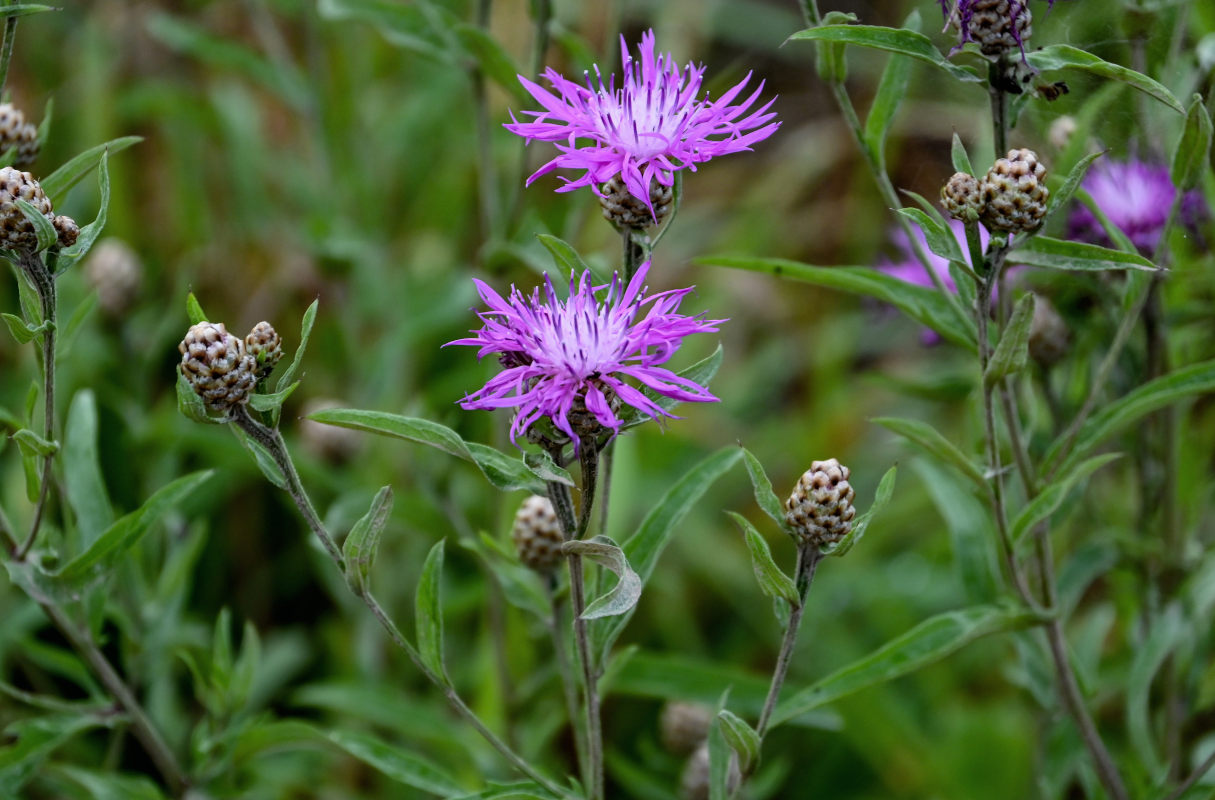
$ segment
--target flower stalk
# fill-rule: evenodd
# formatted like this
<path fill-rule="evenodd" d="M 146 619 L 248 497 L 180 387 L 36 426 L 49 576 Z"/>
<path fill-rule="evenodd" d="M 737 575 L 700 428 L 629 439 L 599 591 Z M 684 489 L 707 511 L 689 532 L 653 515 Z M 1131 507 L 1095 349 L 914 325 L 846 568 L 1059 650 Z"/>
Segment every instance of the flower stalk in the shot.
<path fill-rule="evenodd" d="M 776 707 L 794 652 L 802 618 L 804 613 L 809 590 L 822 556 L 818 548 L 809 544 L 800 544 L 797 550 L 795 585 L 797 589 L 798 604 L 791 604 L 788 622 L 768 693 L 755 731 L 762 740 L 767 730 L 773 713 Z"/>

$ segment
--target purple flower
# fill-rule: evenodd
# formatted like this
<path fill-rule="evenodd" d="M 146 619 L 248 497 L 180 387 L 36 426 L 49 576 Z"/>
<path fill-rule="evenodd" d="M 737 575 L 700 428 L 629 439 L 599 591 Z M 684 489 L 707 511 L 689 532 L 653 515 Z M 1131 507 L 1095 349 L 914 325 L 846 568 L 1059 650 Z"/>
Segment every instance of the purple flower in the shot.
<path fill-rule="evenodd" d="M 1151 164 L 1134 159 L 1124 162 L 1105 160 L 1092 167 L 1081 184 L 1108 219 L 1126 234 L 1141 253 L 1150 255 L 1157 247 L 1177 192 L 1166 166 Z M 1069 238 L 1110 246 L 1111 242 L 1100 222 L 1086 206 L 1078 204 L 1069 219 Z M 1205 212 L 1205 205 L 1199 191 L 1186 193 L 1182 202 L 1179 219 L 1184 224 L 1195 225 Z"/>
<path fill-rule="evenodd" d="M 706 94 L 698 99 L 704 67 L 689 63 L 684 73 L 669 53 L 655 56 L 653 31 L 643 34 L 638 60 L 630 55 L 623 37 L 621 43 L 624 76 L 618 89 L 614 75 L 605 83 L 596 65 L 594 78 L 584 72 L 584 83 L 568 80 L 550 67 L 543 73 L 554 91 L 548 91 L 521 75 L 518 79 L 545 110 L 523 112 L 536 119 L 526 122 L 513 121 L 504 127 L 526 139 L 552 142 L 561 153 L 528 177 L 527 185 L 558 167 L 584 171 L 556 191 L 563 192 L 590 185 L 598 195 L 600 186 L 618 174 L 631 194 L 652 209 L 649 190 L 653 182 L 671 187 L 674 172 L 722 155 L 751 149 L 751 145 L 770 136 L 780 125 L 768 111 L 772 100 L 753 112 L 747 113 L 763 89 L 763 83 L 742 102 L 731 105 L 750 81 L 751 73 L 715 101 Z"/>
<path fill-rule="evenodd" d="M 630 379 L 660 395 L 682 401 L 709 402 L 718 400 L 704 387 L 662 367 L 678 349 L 685 335 L 717 331 L 718 321 L 675 313 L 690 288 L 645 295 L 644 281 L 650 265 L 646 261 L 625 288 L 618 273 L 608 286 L 593 286 L 589 271 L 576 279 L 571 275 L 568 299 L 560 300 L 547 274 L 542 292 L 538 286 L 528 297 L 513 286 L 508 300 L 482 281 L 474 281 L 488 310 L 477 313 L 484 325 L 470 336 L 447 344 L 478 346 L 478 358 L 497 353 L 504 370 L 459 403 L 464 409 L 518 408 L 509 433 L 513 442 L 541 417 L 548 417 L 578 445 L 579 437 L 570 421 L 570 410 L 589 412 L 600 425 L 618 432 L 623 421 L 616 414 L 622 402 L 655 419 L 674 416 L 625 380 Z"/>

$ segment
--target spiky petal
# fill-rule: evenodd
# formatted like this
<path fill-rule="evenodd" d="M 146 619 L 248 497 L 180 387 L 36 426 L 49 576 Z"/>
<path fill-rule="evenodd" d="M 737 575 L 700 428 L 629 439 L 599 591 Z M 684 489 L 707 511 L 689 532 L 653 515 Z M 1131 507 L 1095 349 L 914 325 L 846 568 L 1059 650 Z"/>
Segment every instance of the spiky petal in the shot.
<path fill-rule="evenodd" d="M 566 180 L 559 193 L 589 185 L 598 194 L 599 187 L 619 174 L 630 194 L 651 208 L 650 184 L 673 185 L 673 172 L 686 168 L 695 171 L 697 165 L 718 156 L 752 149 L 751 145 L 770 136 L 779 127 L 769 101 L 754 111 L 750 110 L 762 92 L 763 82 L 740 103 L 734 104 L 749 83 L 751 74 L 715 100 L 700 92 L 704 67 L 690 63 L 681 71 L 671 54 L 655 54 L 655 36 L 650 30 L 643 35 L 636 59 L 629 53 L 626 42 L 621 38 L 623 77 L 618 88 L 615 75 L 605 80 L 597 66 L 579 82 L 567 79 L 550 67 L 542 74 L 552 88 L 551 92 L 521 75 L 518 79 L 544 110 L 522 112 L 535 119 L 523 122 L 514 119 L 504 127 L 528 140 L 552 142 L 560 152 L 528 178 L 527 184 L 556 169 L 582 170 L 581 176 Z"/>
<path fill-rule="evenodd" d="M 644 282 L 650 266 L 646 261 L 626 287 L 617 274 L 607 286 L 593 286 L 590 273 L 571 277 L 568 297 L 561 300 L 547 274 L 543 288 L 538 287 L 528 296 L 514 287 L 506 299 L 483 281 L 474 281 L 488 309 L 477 313 L 484 325 L 466 337 L 447 344 L 477 346 L 479 358 L 496 353 L 505 369 L 459 402 L 464 409 L 517 408 L 510 432 L 512 441 L 545 416 L 577 444 L 581 438 L 569 418 L 578 403 L 604 428 L 619 432 L 622 422 L 616 413 L 621 402 L 654 419 L 673 416 L 632 384 L 637 384 L 663 396 L 686 402 L 710 402 L 718 400 L 708 389 L 661 366 L 671 358 L 688 334 L 716 331 L 720 321 L 676 313 L 689 288 L 646 295 Z"/>

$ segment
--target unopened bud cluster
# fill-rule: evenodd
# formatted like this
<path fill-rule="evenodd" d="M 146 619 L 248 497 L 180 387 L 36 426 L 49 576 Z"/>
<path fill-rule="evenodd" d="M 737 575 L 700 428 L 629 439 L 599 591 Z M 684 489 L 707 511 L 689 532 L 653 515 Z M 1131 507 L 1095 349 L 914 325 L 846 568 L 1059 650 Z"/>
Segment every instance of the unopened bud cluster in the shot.
<path fill-rule="evenodd" d="M 59 245 L 68 246 L 75 243 L 79 230 L 75 222 L 67 216 L 55 216 L 52 211 L 52 204 L 40 185 L 31 174 L 11 167 L 0 168 L 0 247 L 21 252 L 35 252 L 38 248 L 38 237 L 34 224 L 25 215 L 17 204 L 17 200 L 24 200 L 51 222 L 56 231 Z"/>
<path fill-rule="evenodd" d="M 25 169 L 32 165 L 37 158 L 40 148 L 37 127 L 26 121 L 24 113 L 10 103 L 1 103 L 0 108 L 0 154 L 13 150 L 12 166 L 18 169 Z"/>
<path fill-rule="evenodd" d="M 833 457 L 825 461 L 813 461 L 811 467 L 801 477 L 786 504 L 786 520 L 792 530 L 805 545 L 819 547 L 834 544 L 842 539 L 851 531 L 855 510 L 853 503 L 855 493 L 849 482 L 850 470 Z"/>
<path fill-rule="evenodd" d="M 669 215 L 673 201 L 673 187 L 664 186 L 656 181 L 651 181 L 649 199 L 653 209 L 653 214 L 646 203 L 632 195 L 618 175 L 601 185 L 599 199 L 604 218 L 621 228 L 643 229 L 661 223 Z"/>
<path fill-rule="evenodd" d="M 269 376 L 283 355 L 281 337 L 277 332 L 268 322 L 262 321 L 257 324 L 247 336 L 245 340 L 246 351 L 256 360 L 256 377 L 259 382 Z"/>
<path fill-rule="evenodd" d="M 278 335 L 268 323 L 259 323 L 244 341 L 227 332 L 224 324 L 204 321 L 192 326 L 179 346 L 182 374 L 210 411 L 225 414 L 235 407 L 247 402 L 258 381 L 261 367 L 256 354 L 250 351 L 249 341 L 259 346 L 264 341 L 278 341 Z"/>
<path fill-rule="evenodd" d="M 941 189 L 941 204 L 951 217 L 969 223 L 980 221 L 991 230 L 1013 233 L 1035 231 L 1041 227 L 1047 212 L 1050 193 L 1045 184 L 1046 167 L 1039 162 L 1035 151 L 1023 148 L 1009 151 L 1007 157 L 998 159 L 988 171 L 981 181 L 965 173 L 955 173 Z"/>
<path fill-rule="evenodd" d="M 539 572 L 549 572 L 558 566 L 562 559 L 561 547 L 564 539 L 555 511 L 549 499 L 539 495 L 532 495 L 525 499 L 517 511 L 512 529 L 512 537 L 519 560 L 526 566 Z"/>

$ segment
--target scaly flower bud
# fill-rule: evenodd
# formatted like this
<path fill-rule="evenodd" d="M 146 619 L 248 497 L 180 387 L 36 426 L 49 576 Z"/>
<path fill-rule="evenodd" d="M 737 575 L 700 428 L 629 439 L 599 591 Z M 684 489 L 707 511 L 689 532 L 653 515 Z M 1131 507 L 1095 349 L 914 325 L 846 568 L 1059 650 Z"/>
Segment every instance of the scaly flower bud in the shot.
<path fill-rule="evenodd" d="M 178 347 L 182 355 L 181 372 L 210 411 L 226 413 L 234 406 L 246 402 L 256 383 L 255 375 L 256 365 L 255 359 L 245 351 L 243 342 L 227 332 L 225 326 L 204 321 L 192 326 Z"/>
<path fill-rule="evenodd" d="M 621 228 L 643 229 L 653 225 L 660 225 L 670 213 L 674 195 L 672 186 L 666 186 L 651 180 L 649 196 L 653 214 L 644 202 L 633 196 L 618 174 L 610 180 L 600 186 L 599 200 L 604 218 Z"/>
<path fill-rule="evenodd" d="M 983 199 L 982 221 L 990 228 L 1011 233 L 1035 231 L 1041 226 L 1047 211 L 1049 192 L 1044 181 L 1046 170 L 1032 150 L 1023 149 L 1009 150 L 1007 158 L 998 159 L 988 172 L 982 183 Z"/>
<path fill-rule="evenodd" d="M 855 493 L 848 481 L 850 470 L 833 458 L 825 461 L 815 461 L 803 475 L 786 503 L 786 520 L 803 543 L 815 547 L 821 547 L 839 542 L 851 531 L 855 510 L 852 504 Z"/>
<path fill-rule="evenodd" d="M 281 338 L 275 329 L 265 320 L 257 324 L 247 336 L 245 340 L 245 351 L 256 360 L 256 377 L 259 382 L 269 376 L 283 355 Z"/>
<path fill-rule="evenodd" d="M 24 200 L 53 222 L 52 205 L 39 184 L 30 173 L 20 171 L 11 167 L 0 168 L 0 247 L 19 251 L 30 252 L 36 251 L 38 246 L 36 231 L 32 222 L 26 218 L 15 202 L 19 199 Z"/>
<path fill-rule="evenodd" d="M 972 223 L 978 220 L 983 208 L 983 198 L 979 182 L 974 176 L 961 172 L 956 172 L 941 189 L 941 203 L 951 217 L 965 223 Z"/>
<path fill-rule="evenodd" d="M 37 158 L 40 147 L 37 128 L 26 120 L 23 112 L 10 103 L 2 103 L 0 107 L 0 154 L 15 148 L 12 166 L 18 169 L 25 169 L 32 165 Z"/>
<path fill-rule="evenodd" d="M 516 513 L 512 530 L 512 537 L 520 562 L 538 572 L 549 572 L 560 564 L 562 557 L 561 548 L 564 538 L 554 509 L 549 499 L 539 495 L 532 495 L 525 499 Z"/>

